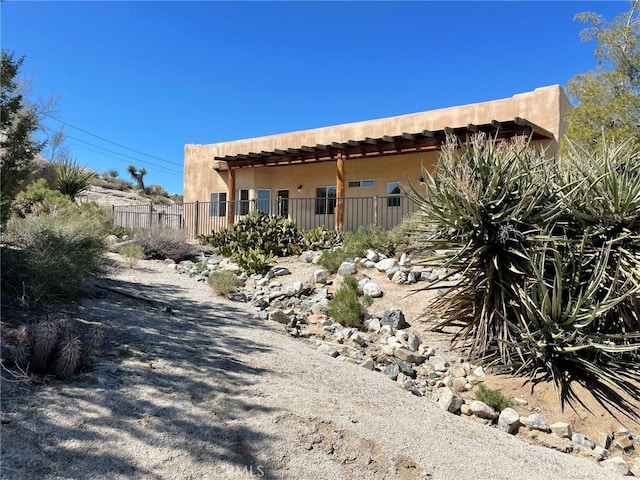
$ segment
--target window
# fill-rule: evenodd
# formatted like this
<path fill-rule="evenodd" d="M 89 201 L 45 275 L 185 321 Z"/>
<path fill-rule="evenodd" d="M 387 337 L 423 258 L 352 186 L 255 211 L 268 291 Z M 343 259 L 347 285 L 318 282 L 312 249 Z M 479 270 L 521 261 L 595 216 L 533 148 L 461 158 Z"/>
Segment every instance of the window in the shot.
<path fill-rule="evenodd" d="M 258 193 L 256 208 L 259 211 L 266 213 L 270 213 L 270 196 L 271 190 L 267 189 L 259 189 L 257 193 Z"/>
<path fill-rule="evenodd" d="M 226 216 L 227 194 L 226 192 L 217 192 L 215 193 L 211 193 L 210 208 L 210 217 L 222 217 Z"/>
<path fill-rule="evenodd" d="M 397 207 L 401 206 L 401 193 L 400 182 L 387 182 L 387 207 Z"/>
<path fill-rule="evenodd" d="M 336 201 L 336 186 L 329 186 L 327 187 L 320 187 L 316 188 L 316 204 L 315 213 L 316 215 L 325 214 L 333 214 L 335 209 Z"/>
<path fill-rule="evenodd" d="M 241 189 L 237 192 L 238 206 L 236 213 L 239 215 L 247 215 L 249 212 L 249 204 L 250 206 L 249 197 L 249 190 Z"/>
<path fill-rule="evenodd" d="M 370 179 L 368 180 L 361 180 L 349 181 L 348 183 L 348 187 L 352 188 L 357 187 L 374 187 L 375 185 L 375 180 Z"/>

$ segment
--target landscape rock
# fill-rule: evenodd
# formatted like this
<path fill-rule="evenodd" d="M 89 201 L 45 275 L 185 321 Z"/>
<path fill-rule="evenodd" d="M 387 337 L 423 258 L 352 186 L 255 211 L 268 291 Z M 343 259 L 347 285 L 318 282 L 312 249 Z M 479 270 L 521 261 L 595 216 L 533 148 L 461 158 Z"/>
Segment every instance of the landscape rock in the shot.
<path fill-rule="evenodd" d="M 520 425 L 520 419 L 519 415 L 517 411 L 511 408 L 507 407 L 501 411 L 498 420 L 498 429 L 499 429 L 510 434 L 516 434 Z"/>
<path fill-rule="evenodd" d="M 374 317 L 374 318 L 369 319 L 366 324 L 366 327 L 369 331 L 377 333 L 380 332 L 381 326 L 380 320 L 379 319 Z"/>
<path fill-rule="evenodd" d="M 606 470 L 610 472 L 615 473 L 622 476 L 627 476 L 630 472 L 629 466 L 625 460 L 619 457 L 615 457 L 610 459 L 601 461 L 599 465 Z"/>
<path fill-rule="evenodd" d="M 375 268 L 379 271 L 381 272 L 385 272 L 390 269 L 397 265 L 397 263 L 395 259 L 391 258 L 387 258 L 379 261 L 375 264 Z"/>
<path fill-rule="evenodd" d="M 400 373 L 400 369 L 398 365 L 393 363 L 386 366 L 384 372 L 390 378 L 395 381 Z"/>
<path fill-rule="evenodd" d="M 375 364 L 372 358 L 368 358 L 362 362 L 361 365 L 362 367 L 367 369 L 370 370 L 374 370 Z"/>
<path fill-rule="evenodd" d="M 590 449 L 592 449 L 596 446 L 594 442 L 589 438 L 585 435 L 581 433 L 573 433 L 571 437 L 571 440 L 575 443 L 582 445 Z"/>
<path fill-rule="evenodd" d="M 356 264 L 353 262 L 348 261 L 343 261 L 338 269 L 337 274 L 344 277 L 347 276 L 352 275 L 356 273 Z"/>
<path fill-rule="evenodd" d="M 414 364 L 422 364 L 425 360 L 424 356 L 412 351 L 405 348 L 397 348 L 394 353 L 395 357 L 396 357 L 403 361 Z"/>
<path fill-rule="evenodd" d="M 269 312 L 268 320 L 280 323 L 285 324 L 285 325 L 289 323 L 289 317 L 285 312 L 280 309 L 279 309 Z"/>
<path fill-rule="evenodd" d="M 325 344 L 321 344 L 317 349 L 319 352 L 324 354 L 336 358 L 339 354 L 339 352 L 334 348 L 329 345 Z"/>
<path fill-rule="evenodd" d="M 391 279 L 392 282 L 396 284 L 404 284 L 407 280 L 407 274 L 401 271 L 396 271 L 393 275 Z"/>
<path fill-rule="evenodd" d="M 367 295 L 373 298 L 378 298 L 380 297 L 384 294 L 378 284 L 372 281 L 369 281 L 364 285 L 362 290 L 364 295 Z"/>
<path fill-rule="evenodd" d="M 378 253 L 373 250 L 370 249 L 366 251 L 366 259 L 372 262 L 377 262 L 379 261 L 379 257 Z"/>
<path fill-rule="evenodd" d="M 498 417 L 498 413 L 491 407 L 485 403 L 478 400 L 475 400 L 470 403 L 469 407 L 472 414 L 477 416 L 481 418 L 488 419 L 492 420 Z"/>
<path fill-rule="evenodd" d="M 572 438 L 573 433 L 571 425 L 569 423 L 561 422 L 556 422 L 549 426 L 551 432 L 562 438 Z"/>
<path fill-rule="evenodd" d="M 400 258 L 399 263 L 400 266 L 405 267 L 409 266 L 411 262 L 409 255 L 408 255 L 405 253 L 403 253 Z"/>
<path fill-rule="evenodd" d="M 410 332 L 407 338 L 407 343 L 410 350 L 414 352 L 418 351 L 421 341 L 419 337 L 415 334 L 412 332 Z"/>
<path fill-rule="evenodd" d="M 543 415 L 538 413 L 534 413 L 526 417 L 522 417 L 520 421 L 526 426 L 530 429 L 535 430 L 546 432 L 550 432 L 550 428 L 546 423 Z"/>
<path fill-rule="evenodd" d="M 417 372 L 415 371 L 410 363 L 403 361 L 395 357 L 390 357 L 389 359 L 392 363 L 397 365 L 402 373 L 406 375 L 411 378 L 416 378 Z"/>
<path fill-rule="evenodd" d="M 406 321 L 403 312 L 397 308 L 393 308 L 385 311 L 381 320 L 380 321 L 381 325 L 388 325 L 396 329 L 401 329 L 408 328 L 410 325 Z"/>
<path fill-rule="evenodd" d="M 464 399 L 454 390 L 448 387 L 443 387 L 437 391 L 438 397 L 438 406 L 442 409 L 451 413 L 455 413 L 458 412 L 464 403 Z"/>
<path fill-rule="evenodd" d="M 328 278 L 328 274 L 327 270 L 323 269 L 319 269 L 314 271 L 313 275 L 313 279 L 315 283 L 319 283 L 323 284 L 327 283 Z"/>

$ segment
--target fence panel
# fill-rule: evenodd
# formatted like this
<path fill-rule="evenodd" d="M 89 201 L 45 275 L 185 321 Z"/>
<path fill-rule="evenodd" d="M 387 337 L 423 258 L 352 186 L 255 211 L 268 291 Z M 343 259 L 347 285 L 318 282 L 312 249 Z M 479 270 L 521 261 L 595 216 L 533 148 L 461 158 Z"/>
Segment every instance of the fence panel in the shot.
<path fill-rule="evenodd" d="M 212 202 L 206 201 L 169 205 L 155 204 L 120 206 L 113 206 L 113 218 L 116 225 L 136 229 L 159 228 L 171 228 L 183 231 L 189 240 L 195 240 L 198 235 L 207 235 L 227 227 L 227 202 Z M 281 198 L 266 200 L 236 201 L 234 207 L 234 223 L 238 222 L 249 212 L 259 209 L 267 213 L 284 216 L 293 219 L 300 229 L 306 230 L 321 227 L 331 230 L 335 228 L 335 218 L 336 198 Z M 378 224 L 389 230 L 400 223 L 404 217 L 417 210 L 415 203 L 406 196 L 375 197 L 350 197 L 344 199 L 344 231 L 356 231 L 361 225 Z"/>

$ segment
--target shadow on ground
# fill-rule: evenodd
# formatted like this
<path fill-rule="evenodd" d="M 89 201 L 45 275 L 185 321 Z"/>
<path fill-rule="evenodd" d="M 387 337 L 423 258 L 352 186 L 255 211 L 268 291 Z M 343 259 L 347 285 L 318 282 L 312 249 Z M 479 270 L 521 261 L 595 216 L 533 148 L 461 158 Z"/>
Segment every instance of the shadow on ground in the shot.
<path fill-rule="evenodd" d="M 76 305 L 64 306 L 70 315 L 105 325 L 105 339 L 99 355 L 88 370 L 71 380 L 61 381 L 48 377 L 39 384 L 2 379 L 2 478 L 165 478 L 169 471 L 173 471 L 172 479 L 188 477 L 187 472 L 175 472 L 175 466 L 185 464 L 230 465 L 243 469 L 260 464 L 256 454 L 268 438 L 239 421 L 249 413 L 270 413 L 249 390 L 267 371 L 238 360 L 238 352 L 267 353 L 270 347 L 242 336 L 238 332 L 266 328 L 255 316 L 213 296 L 202 302 L 191 300 L 186 288 L 162 283 L 143 284 L 100 278 L 93 289 L 95 296 Z"/>

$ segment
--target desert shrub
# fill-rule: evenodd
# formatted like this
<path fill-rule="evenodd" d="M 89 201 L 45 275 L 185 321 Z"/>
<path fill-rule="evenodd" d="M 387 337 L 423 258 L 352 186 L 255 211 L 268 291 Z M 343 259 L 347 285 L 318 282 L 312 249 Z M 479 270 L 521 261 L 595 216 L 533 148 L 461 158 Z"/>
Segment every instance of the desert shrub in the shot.
<path fill-rule="evenodd" d="M 475 398 L 493 408 L 495 411 L 500 412 L 506 408 L 512 407 L 513 404 L 511 400 L 501 392 L 497 390 L 491 389 L 483 383 L 479 383 L 477 391 L 475 393 Z"/>
<path fill-rule="evenodd" d="M 141 245 L 144 250 L 145 258 L 163 260 L 168 258 L 178 262 L 191 259 L 198 255 L 199 249 L 195 246 L 187 243 L 186 238 L 183 232 L 178 230 L 167 228 L 155 228 L 138 231 L 135 235 L 135 244 Z"/>
<path fill-rule="evenodd" d="M 242 282 L 237 275 L 231 272 L 213 272 L 208 279 L 208 283 L 211 288 L 217 295 L 224 296 L 235 291 L 238 287 L 242 286 Z"/>
<path fill-rule="evenodd" d="M 120 255 L 124 256 L 128 264 L 129 268 L 134 268 L 139 260 L 143 258 L 144 254 L 144 249 L 141 245 L 133 244 L 122 246 L 119 251 Z"/>
<path fill-rule="evenodd" d="M 400 223 L 388 231 L 388 239 L 390 246 L 390 250 L 396 253 L 402 253 L 415 254 L 419 256 L 430 256 L 432 252 L 423 250 L 421 246 L 423 237 L 426 233 L 424 229 L 424 221 L 419 211 L 405 216 Z"/>
<path fill-rule="evenodd" d="M 3 328 L 2 337 L 2 356 L 3 364 L 9 367 L 14 366 L 26 373 L 53 374 L 60 378 L 66 378 L 71 376 L 87 363 L 100 347 L 103 337 L 103 330 L 99 327 L 90 332 L 82 329 L 68 318 L 59 315 L 48 317 L 31 324 Z"/>
<path fill-rule="evenodd" d="M 62 193 L 49 187 L 46 179 L 41 178 L 26 186 L 16 197 L 12 206 L 12 210 L 15 215 L 22 217 L 32 214 L 39 214 L 54 213 L 59 210 L 64 209 L 68 209 L 74 205 L 70 198 Z"/>
<path fill-rule="evenodd" d="M 148 195 L 167 197 L 168 198 L 169 197 L 168 193 L 161 185 L 153 184 L 148 186 L 145 189 L 145 193 Z"/>
<path fill-rule="evenodd" d="M 562 402 L 575 400 L 570 382 L 576 381 L 586 386 L 596 399 L 628 412 L 630 407 L 619 393 L 638 397 L 640 337 L 639 307 L 640 280 L 640 152 L 629 143 L 616 146 L 604 145 L 597 153 L 576 149 L 556 162 L 521 141 L 499 143 L 483 137 L 476 137 L 460 149 L 452 142 L 443 149 L 437 171 L 432 175 L 425 170 L 427 196 L 409 191 L 420 207 L 427 235 L 422 237 L 422 247 L 440 252 L 440 256 L 432 259 L 461 274 L 461 282 L 440 299 L 442 314 L 436 328 L 451 326 L 458 328 L 457 340 L 469 340 L 472 356 L 489 364 L 499 363 L 512 367 L 514 372 L 528 372 L 532 378 L 554 380 Z"/>
<path fill-rule="evenodd" d="M 336 273 L 342 263 L 348 257 L 344 249 L 340 247 L 331 250 L 327 250 L 323 252 L 320 258 L 319 264 L 326 269 L 329 273 L 334 274 Z"/>
<path fill-rule="evenodd" d="M 342 244 L 343 238 L 342 232 L 335 230 L 328 230 L 323 227 L 316 227 L 316 228 L 308 230 L 302 232 L 302 241 L 303 247 L 307 250 L 313 250 L 333 248 Z"/>
<path fill-rule="evenodd" d="M 355 277 L 351 276 L 346 276 L 340 288 L 329 302 L 328 314 L 336 321 L 348 327 L 360 328 L 367 308 L 372 304 L 372 299 L 368 296 L 364 296 L 361 302 L 357 294 L 357 281 Z"/>
<path fill-rule="evenodd" d="M 102 271 L 105 264 L 106 243 L 104 233 L 92 222 L 81 215 L 51 215 L 29 216 L 25 218 L 12 218 L 8 223 L 4 234 L 1 260 L 3 291 L 12 295 L 36 302 L 73 299 L 79 296 L 91 276 Z"/>
<path fill-rule="evenodd" d="M 360 226 L 356 232 L 347 232 L 344 234 L 343 247 L 348 257 L 360 257 L 364 255 L 368 249 L 374 250 L 386 254 L 392 254 L 391 248 L 391 244 L 388 237 L 388 232 L 380 225 L 371 224 L 366 226 Z"/>
<path fill-rule="evenodd" d="M 112 177 L 107 177 L 103 174 L 102 178 L 98 177 L 94 177 L 91 181 L 91 184 L 99 187 L 122 191 L 128 191 L 133 189 L 134 187 L 132 183 L 123 179 Z"/>
<path fill-rule="evenodd" d="M 97 177 L 96 173 L 82 165 L 77 164 L 72 158 L 67 157 L 62 160 L 54 163 L 54 166 L 56 174 L 57 188 L 62 194 L 67 195 L 73 200 L 79 194 L 87 190 L 93 178 Z"/>

